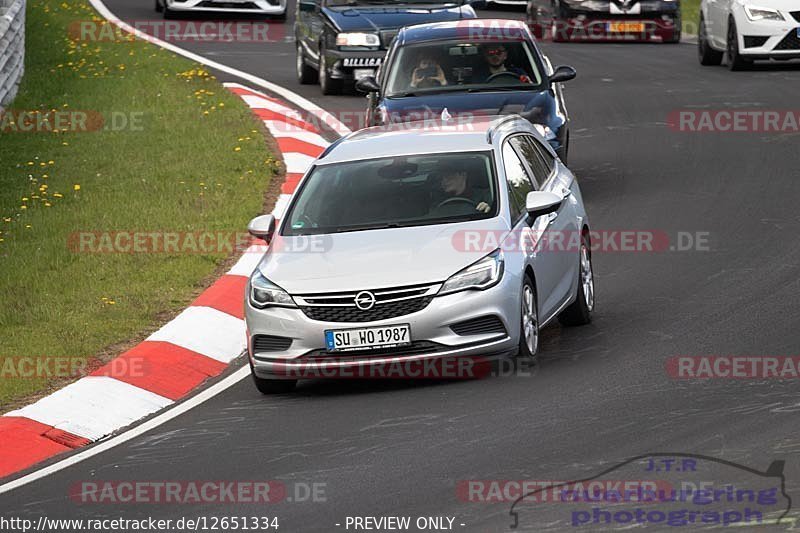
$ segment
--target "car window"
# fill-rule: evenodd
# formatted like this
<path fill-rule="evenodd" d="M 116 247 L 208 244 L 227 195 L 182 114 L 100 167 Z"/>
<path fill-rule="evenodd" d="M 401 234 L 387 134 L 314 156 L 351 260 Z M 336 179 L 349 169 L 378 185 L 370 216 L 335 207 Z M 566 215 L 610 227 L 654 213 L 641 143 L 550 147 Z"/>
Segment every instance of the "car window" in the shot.
<path fill-rule="evenodd" d="M 541 188 L 543 183 L 547 180 L 552 170 L 552 165 L 548 164 L 535 144 L 535 141 L 532 137 L 525 135 L 519 135 L 514 137 L 509 141 L 523 157 L 528 164 L 530 170 L 533 174 L 534 181 L 537 188 Z"/>
<path fill-rule="evenodd" d="M 513 148 L 511 142 L 505 142 L 503 150 L 503 163 L 509 190 L 510 205 L 512 214 L 512 220 L 516 222 L 525 210 L 527 194 L 535 189 L 534 188 L 524 164 Z"/>
<path fill-rule="evenodd" d="M 548 173 L 552 172 L 552 171 L 555 166 L 555 156 L 538 140 L 533 137 L 528 136 L 529 141 L 532 143 L 539 153 L 545 163 Z"/>
<path fill-rule="evenodd" d="M 303 185 L 285 218 L 287 222 L 282 229 L 283 235 L 307 235 L 448 223 L 491 218 L 497 214 L 496 188 L 493 161 L 490 152 L 456 152 L 379 158 L 317 166 L 304 181 Z"/>
<path fill-rule="evenodd" d="M 479 42 L 459 40 L 420 43 L 400 47 L 392 62 L 391 70 L 388 77 L 387 97 L 400 97 L 421 92 L 474 91 L 504 89 L 542 89 L 543 77 L 535 57 L 536 52 L 525 41 Z"/>

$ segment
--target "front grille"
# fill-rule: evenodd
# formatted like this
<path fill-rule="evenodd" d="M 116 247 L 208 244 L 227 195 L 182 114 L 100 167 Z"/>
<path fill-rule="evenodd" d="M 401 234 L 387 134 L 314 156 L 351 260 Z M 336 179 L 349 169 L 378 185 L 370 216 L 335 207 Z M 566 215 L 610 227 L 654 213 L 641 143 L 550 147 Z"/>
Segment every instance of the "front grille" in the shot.
<path fill-rule="evenodd" d="M 769 37 L 755 36 L 744 36 L 744 44 L 745 48 L 751 48 L 760 47 L 764 45 Z"/>
<path fill-rule="evenodd" d="M 396 30 L 385 30 L 380 32 L 381 43 L 384 48 L 388 48 L 393 40 L 397 35 L 400 31 L 395 29 Z"/>
<path fill-rule="evenodd" d="M 366 311 L 354 307 L 300 307 L 306 316 L 314 320 L 329 322 L 366 322 L 382 320 L 403 316 L 422 310 L 430 303 L 432 297 L 426 297 L 378 305 Z"/>
<path fill-rule="evenodd" d="M 416 341 L 409 345 L 393 348 L 389 348 L 366 350 L 356 350 L 344 352 L 337 352 L 331 353 L 323 349 L 314 350 L 305 354 L 306 357 L 313 358 L 319 358 L 334 359 L 338 361 L 346 361 L 350 359 L 376 358 L 385 357 L 397 357 L 430 354 L 451 349 L 451 348 L 434 342 L 426 341 Z"/>
<path fill-rule="evenodd" d="M 790 13 L 798 22 L 800 22 L 800 11 L 795 11 Z"/>
<path fill-rule="evenodd" d="M 800 50 L 800 37 L 798 37 L 797 32 L 794 28 L 773 50 Z"/>
<path fill-rule="evenodd" d="M 419 285 L 396 288 L 378 289 L 370 291 L 352 291 L 345 293 L 332 293 L 309 295 L 293 295 L 296 302 L 305 315 L 310 319 L 327 322 L 369 322 L 389 319 L 406 315 L 422 310 L 430 303 L 441 285 Z M 357 296 L 367 292 L 371 293 L 374 297 L 374 305 L 369 309 L 364 310 L 357 307 L 355 301 Z"/>
<path fill-rule="evenodd" d="M 506 330 L 502 322 L 497 316 L 491 315 L 468 320 L 451 325 L 450 328 L 457 334 L 462 336 L 486 334 L 505 334 Z"/>
<path fill-rule="evenodd" d="M 257 335 L 253 337 L 253 353 L 264 352 L 286 351 L 292 344 L 292 339 L 287 337 L 267 335 Z"/>

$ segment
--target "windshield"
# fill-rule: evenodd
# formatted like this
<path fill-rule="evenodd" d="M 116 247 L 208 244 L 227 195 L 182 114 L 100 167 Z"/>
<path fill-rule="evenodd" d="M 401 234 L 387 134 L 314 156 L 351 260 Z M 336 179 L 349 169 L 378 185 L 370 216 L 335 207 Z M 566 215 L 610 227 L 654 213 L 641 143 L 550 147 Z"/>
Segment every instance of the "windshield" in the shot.
<path fill-rule="evenodd" d="M 289 236 L 333 233 L 445 223 L 491 218 L 497 213 L 497 199 L 492 159 L 489 151 L 391 157 L 334 164 L 315 167 L 309 175 L 286 217 L 283 234 Z"/>
<path fill-rule="evenodd" d="M 389 76 L 387 95 L 391 97 L 408 96 L 429 92 L 459 91 L 475 91 L 541 89 L 542 77 L 529 45 L 521 41 L 486 42 L 482 43 L 455 41 L 436 41 L 406 46 L 400 49 Z"/>

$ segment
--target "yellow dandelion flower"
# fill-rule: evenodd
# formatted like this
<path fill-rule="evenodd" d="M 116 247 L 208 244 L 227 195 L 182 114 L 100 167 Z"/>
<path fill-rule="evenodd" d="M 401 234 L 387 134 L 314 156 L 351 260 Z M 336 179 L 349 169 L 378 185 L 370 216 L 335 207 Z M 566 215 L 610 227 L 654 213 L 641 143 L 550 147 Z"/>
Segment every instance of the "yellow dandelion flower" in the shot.
<path fill-rule="evenodd" d="M 78 184 L 74 184 L 73 186 L 73 190 L 75 191 L 79 191 L 81 188 L 82 187 Z"/>

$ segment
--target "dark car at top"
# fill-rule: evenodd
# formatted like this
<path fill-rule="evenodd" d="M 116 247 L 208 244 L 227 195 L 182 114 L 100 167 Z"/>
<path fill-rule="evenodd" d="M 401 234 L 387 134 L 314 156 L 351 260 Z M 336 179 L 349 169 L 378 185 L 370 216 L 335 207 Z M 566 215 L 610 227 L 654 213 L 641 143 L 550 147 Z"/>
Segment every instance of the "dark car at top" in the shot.
<path fill-rule="evenodd" d="M 471 4 L 482 5 L 484 1 L 458 0 L 443 1 L 421 0 L 297 0 L 295 21 L 296 57 L 297 76 L 300 83 L 305 84 L 319 83 L 323 94 L 340 94 L 345 83 L 354 81 L 361 76 L 373 74 L 381 64 L 388 48 L 400 29 L 405 26 L 429 22 L 473 19 L 477 16 Z"/>
<path fill-rule="evenodd" d="M 411 122 L 448 116 L 459 122 L 468 121 L 470 117 L 517 114 L 525 118 L 535 125 L 565 163 L 569 148 L 569 118 L 564 100 L 562 83 L 576 77 L 573 67 L 563 66 L 554 69 L 549 59 L 541 50 L 524 21 L 482 19 L 426 24 L 403 28 L 398 34 L 376 76 L 367 76 L 358 81 L 355 88 L 367 94 L 368 104 L 366 122 L 370 126 L 399 122 Z M 427 74 L 430 79 L 420 81 Z"/>
<path fill-rule="evenodd" d="M 644 41 L 670 43 L 678 43 L 681 38 L 681 11 L 680 0 L 529 0 L 527 7 L 527 21 L 536 38 L 557 41 Z"/>

